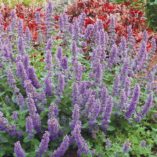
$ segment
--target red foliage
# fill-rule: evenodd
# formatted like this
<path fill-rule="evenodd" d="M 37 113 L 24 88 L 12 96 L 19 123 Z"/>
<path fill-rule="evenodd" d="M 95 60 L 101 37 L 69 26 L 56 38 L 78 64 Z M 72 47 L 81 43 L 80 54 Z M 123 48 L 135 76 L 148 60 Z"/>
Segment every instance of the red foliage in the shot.
<path fill-rule="evenodd" d="M 119 4 L 113 3 L 105 3 L 100 0 L 89 0 L 85 1 L 81 0 L 77 0 L 77 2 L 68 7 L 67 14 L 70 16 L 71 20 L 72 21 L 74 17 L 76 17 L 82 13 L 82 12 L 86 13 L 87 17 L 85 20 L 85 26 L 90 25 L 88 24 L 93 24 L 95 23 L 97 19 L 101 19 L 103 21 L 104 27 L 105 30 L 108 31 L 109 25 L 109 18 L 111 14 L 115 16 L 116 18 L 116 31 L 119 37 L 123 36 L 127 36 L 127 26 L 132 25 L 134 35 L 137 43 L 141 41 L 142 37 L 141 31 L 147 29 L 146 20 L 143 12 L 134 8 L 130 6 L 132 4 L 130 3 L 123 3 Z M 152 32 L 150 29 L 148 32 L 150 37 L 152 36 Z"/>

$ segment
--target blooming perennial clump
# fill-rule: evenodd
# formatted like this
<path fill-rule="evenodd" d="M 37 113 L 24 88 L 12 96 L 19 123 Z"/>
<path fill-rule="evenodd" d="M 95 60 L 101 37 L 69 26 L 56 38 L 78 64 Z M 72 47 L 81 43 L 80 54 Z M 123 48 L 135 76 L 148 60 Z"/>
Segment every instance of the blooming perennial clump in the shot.
<path fill-rule="evenodd" d="M 120 43 L 116 43 L 115 16 L 110 15 L 109 32 L 104 31 L 103 21 L 100 19 L 86 27 L 84 21 L 86 14 L 82 13 L 79 17 L 70 22 L 66 13 L 61 14 L 58 23 L 58 29 L 54 30 L 52 21 L 53 5 L 49 0 L 45 9 L 45 18 L 46 30 L 45 37 L 40 42 L 38 49 L 34 49 L 31 29 L 27 26 L 27 31 L 23 31 L 24 24 L 22 20 L 15 16 L 16 21 L 11 21 L 11 26 L 15 25 L 14 29 L 3 31 L 0 32 L 0 59 L 1 63 L 0 70 L 2 76 L 0 79 L 7 81 L 5 84 L 7 89 L 5 93 L 4 87 L 0 85 L 0 89 L 4 93 L 5 99 L 0 100 L 0 133 L 4 133 L 6 138 L 11 140 L 10 146 L 14 146 L 9 153 L 13 154 L 17 157 L 25 157 L 27 154 L 38 157 L 46 156 L 59 157 L 64 157 L 68 150 L 73 149 L 77 151 L 78 156 L 89 155 L 94 156 L 93 149 L 94 145 L 90 147 L 86 136 L 95 135 L 100 132 L 106 135 L 108 131 L 113 119 L 121 119 L 129 123 L 140 123 L 151 109 L 154 103 L 154 97 L 157 93 L 154 83 L 156 73 L 156 69 L 152 68 L 149 72 L 147 70 L 149 61 L 156 51 L 156 41 L 154 37 L 152 40 L 152 48 L 149 53 L 145 45 L 148 39 L 147 34 L 147 30 L 143 31 L 143 38 L 140 43 L 140 47 L 134 47 L 134 38 L 132 34 L 132 26 L 128 26 L 128 35 L 121 37 Z M 123 143 L 122 153 L 129 153 L 131 144 L 127 141 Z M 35 50 L 38 56 L 42 50 L 42 61 L 35 61 L 31 57 Z M 106 144 L 107 150 L 112 146 L 111 141 L 107 137 Z M 38 11 L 36 14 L 36 21 L 40 24 L 41 17 Z M 84 48 L 89 50 L 88 60 L 82 50 Z M 54 33 L 62 38 L 58 41 L 53 33 Z M 143 93 L 146 95 L 147 99 L 140 98 Z M 8 156 L 7 152 L 4 152 L 3 156 Z M 0 145 L 3 150 L 3 145 L 0 140 Z M 7 104 L 6 109 L 2 108 Z M 149 87 L 149 91 L 144 87 Z"/>

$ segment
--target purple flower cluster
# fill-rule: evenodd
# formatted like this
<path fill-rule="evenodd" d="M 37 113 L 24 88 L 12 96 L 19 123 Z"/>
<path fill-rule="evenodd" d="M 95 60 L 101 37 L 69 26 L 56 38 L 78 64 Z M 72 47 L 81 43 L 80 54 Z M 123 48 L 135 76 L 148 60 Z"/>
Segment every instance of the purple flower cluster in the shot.
<path fill-rule="evenodd" d="M 115 27 L 116 19 L 111 14 L 108 34 L 103 28 L 103 21 L 97 20 L 95 24 L 90 25 L 86 28 L 84 25 L 85 13 L 81 14 L 78 19 L 74 19 L 72 23 L 69 22 L 68 16 L 64 12 L 59 18 L 59 36 L 61 33 L 63 43 L 56 48 L 55 37 L 52 36 L 53 32 L 52 18 L 53 8 L 51 1 L 48 1 L 46 8 L 46 37 L 45 46 L 39 45 L 40 50 L 44 50 L 43 61 L 38 64 L 34 64 L 34 61 L 30 58 L 29 48 L 31 48 L 32 42 L 31 32 L 28 28 L 23 33 L 23 21 L 18 21 L 18 29 L 13 31 L 19 35 L 15 37 L 17 51 L 14 52 L 13 44 L 8 35 L 6 40 L 0 38 L 0 43 L 1 49 L 0 60 L 2 60 L 2 71 L 6 75 L 9 89 L 9 94 L 7 98 L 14 106 L 9 108 L 15 109 L 10 113 L 15 126 L 8 122 L 8 117 L 0 111 L 0 131 L 6 132 L 8 135 L 25 139 L 33 141 L 33 138 L 40 138 L 40 142 L 39 146 L 36 150 L 36 156 L 41 157 L 46 154 L 50 155 L 49 147 L 52 146 L 52 141 L 56 144 L 64 137 L 59 146 L 54 145 L 55 149 L 51 156 L 54 157 L 63 157 L 72 144 L 77 146 L 77 150 L 78 156 L 86 155 L 90 155 L 91 151 L 84 137 L 84 131 L 88 131 L 88 133 L 96 136 L 97 132 L 102 131 L 106 133 L 110 124 L 112 116 L 120 116 L 128 120 L 132 119 L 139 123 L 144 118 L 153 105 L 153 96 L 155 92 L 153 85 L 155 79 L 156 71 L 152 69 L 142 80 L 137 78 L 139 72 L 143 74 L 147 68 L 145 63 L 150 59 L 147 53 L 146 44 L 148 40 L 148 35 L 146 31 L 143 32 L 143 38 L 139 50 L 133 46 L 135 41 L 131 26 L 128 27 L 128 38 L 122 37 L 119 43 L 116 42 L 116 34 Z M 25 157 L 26 153 L 22 148 L 18 139 L 14 147 L 14 152 L 17 157 Z M 143 91 L 145 92 L 144 86 L 147 82 L 148 91 L 147 92 L 147 99 L 142 107 L 137 105 L 141 103 L 140 96 Z M 123 152 L 128 153 L 130 149 L 130 142 L 126 141 L 123 146 Z M 152 47 L 150 55 L 154 54 L 156 50 L 156 41 L 153 37 L 152 42 Z M 85 54 L 81 53 L 81 48 L 90 50 L 89 55 L 89 60 L 87 60 Z M 39 25 L 41 21 L 39 11 L 36 14 L 36 21 Z M 106 148 L 111 147 L 111 143 L 108 139 L 106 142 Z M 24 124 L 20 124 L 21 118 L 25 119 Z M 26 134 L 22 131 L 24 125 Z M 52 52 L 55 48 L 57 53 Z M 9 32 L 14 29 L 9 28 Z"/>

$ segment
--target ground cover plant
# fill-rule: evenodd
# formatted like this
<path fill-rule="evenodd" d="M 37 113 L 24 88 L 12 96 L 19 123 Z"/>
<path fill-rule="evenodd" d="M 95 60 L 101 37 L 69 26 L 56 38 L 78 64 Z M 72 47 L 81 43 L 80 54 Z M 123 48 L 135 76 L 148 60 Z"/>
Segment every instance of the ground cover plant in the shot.
<path fill-rule="evenodd" d="M 156 96 L 157 92 L 156 83 L 156 65 L 150 66 L 151 59 L 156 53 L 156 39 L 152 37 L 151 42 L 151 47 L 147 49 L 148 33 L 145 29 L 142 32 L 142 38 L 139 42 L 139 47 L 135 46 L 136 42 L 134 38 L 133 29 L 130 24 L 127 28 L 127 35 L 121 37 L 119 42 L 117 42 L 116 21 L 115 16 L 111 14 L 109 17 L 109 31 L 104 30 L 103 21 L 99 19 L 94 23 L 86 27 L 85 19 L 88 17 L 84 12 L 71 22 L 68 14 L 64 13 L 59 15 L 58 23 L 53 19 L 54 15 L 52 2 L 48 2 L 46 6 L 43 10 L 44 18 L 38 14 L 37 21 L 43 20 L 45 28 L 42 38 L 37 38 L 38 45 L 34 46 L 33 34 L 29 27 L 25 30 L 24 20 L 14 14 L 13 19 L 6 31 L 1 24 L 0 39 L 0 96 L 0 156 L 5 157 L 10 157 L 14 156 L 19 157 L 72 157 L 76 156 L 91 157 L 134 156 L 155 157 L 157 154 L 156 145 L 157 147 L 157 118 L 156 105 L 157 101 Z M 88 49 L 88 60 L 85 53 Z"/>

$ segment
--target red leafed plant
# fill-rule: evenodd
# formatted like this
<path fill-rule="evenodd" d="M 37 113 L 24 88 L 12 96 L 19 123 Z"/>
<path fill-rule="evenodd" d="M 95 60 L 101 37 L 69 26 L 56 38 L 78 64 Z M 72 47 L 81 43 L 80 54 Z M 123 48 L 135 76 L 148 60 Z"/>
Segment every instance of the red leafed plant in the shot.
<path fill-rule="evenodd" d="M 84 1 L 82 0 L 78 0 L 67 8 L 67 13 L 70 17 L 71 21 L 73 21 L 73 18 L 79 16 L 83 11 L 87 16 L 85 20 L 85 26 L 95 23 L 97 19 L 101 19 L 103 21 L 104 27 L 105 30 L 108 31 L 109 25 L 109 18 L 111 14 L 115 16 L 117 21 L 116 22 L 116 31 L 119 37 L 123 36 L 127 36 L 127 26 L 132 25 L 133 33 L 135 37 L 137 43 L 141 41 L 142 37 L 140 32 L 146 29 L 147 29 L 146 20 L 142 11 L 132 7 L 130 3 L 123 3 L 119 4 L 106 2 L 106 3 L 100 0 L 88 0 Z M 148 34 L 150 38 L 152 36 L 152 32 L 149 28 Z"/>

